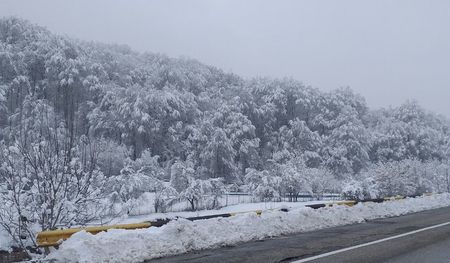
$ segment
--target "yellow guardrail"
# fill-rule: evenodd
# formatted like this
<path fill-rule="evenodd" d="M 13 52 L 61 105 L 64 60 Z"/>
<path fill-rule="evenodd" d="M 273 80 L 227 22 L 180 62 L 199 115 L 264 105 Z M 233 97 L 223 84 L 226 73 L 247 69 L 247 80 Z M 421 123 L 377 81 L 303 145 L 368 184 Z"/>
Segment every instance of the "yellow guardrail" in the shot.
<path fill-rule="evenodd" d="M 236 212 L 230 213 L 229 212 L 230 216 L 235 216 L 239 214 L 242 214 L 255 213 L 259 216 L 261 215 L 263 211 L 261 210 L 256 210 L 254 211 L 250 211 L 240 212 Z"/>
<path fill-rule="evenodd" d="M 387 197 L 383 199 L 386 201 L 391 201 L 405 199 L 405 196 L 402 196 L 398 195 L 397 196 Z"/>
<path fill-rule="evenodd" d="M 45 231 L 38 233 L 37 238 L 37 243 L 39 247 L 44 247 L 57 246 L 77 232 L 84 231 L 94 234 L 112 229 L 137 229 L 148 228 L 152 226 L 158 227 L 170 221 L 171 220 L 168 219 L 157 222 L 159 221 L 151 222 L 146 222 L 130 224 L 125 224 L 105 226 L 90 227 L 80 228 L 75 228 L 60 230 Z M 252 213 L 256 213 L 258 216 L 262 214 L 263 210 L 256 210 L 254 211 L 240 212 L 203 216 L 195 217 L 186 219 L 194 221 L 195 220 L 207 219 L 217 217 L 224 217 L 235 216 L 239 214 Z M 338 201 L 336 202 L 307 205 L 308 206 L 315 209 L 323 207 L 332 207 L 336 205 L 340 205 L 353 206 L 359 202 L 356 201 Z M 398 200 L 406 198 L 403 196 L 394 196 L 392 197 L 388 197 L 379 200 L 390 201 Z M 430 193 L 425 195 L 431 195 Z M 271 210 L 276 210 L 274 209 L 268 209 Z"/>
<path fill-rule="evenodd" d="M 150 222 L 144 222 L 142 223 L 126 224 L 106 226 L 91 227 L 79 228 L 74 228 L 62 230 L 57 230 L 45 231 L 38 233 L 37 238 L 37 243 L 39 247 L 44 247 L 57 246 L 63 241 L 70 237 L 74 234 L 83 230 L 92 234 L 96 234 L 100 232 L 107 231 L 111 229 L 139 229 L 152 227 Z"/>
<path fill-rule="evenodd" d="M 142 223 L 127 224 L 104 226 L 91 227 L 79 228 L 73 228 L 61 230 L 57 230 L 43 231 L 38 233 L 36 238 L 38 247 L 47 247 L 56 246 L 60 245 L 63 241 L 69 238 L 74 234 L 83 230 L 89 233 L 94 234 L 101 232 L 107 231 L 111 229 L 122 229 L 129 230 L 147 228 L 154 226 L 158 227 L 162 225 L 155 222 L 152 226 L 152 222 L 144 222 Z M 234 216 L 239 214 L 252 213 L 256 213 L 258 216 L 262 214 L 262 210 L 257 210 L 255 211 L 241 212 L 221 214 L 206 216 L 202 216 L 191 218 L 185 218 L 191 220 L 198 220 L 224 216 Z"/>
<path fill-rule="evenodd" d="M 354 201 L 337 201 L 339 202 L 335 202 L 327 204 L 328 207 L 331 207 L 335 205 L 340 205 L 353 206 L 358 202 Z"/>

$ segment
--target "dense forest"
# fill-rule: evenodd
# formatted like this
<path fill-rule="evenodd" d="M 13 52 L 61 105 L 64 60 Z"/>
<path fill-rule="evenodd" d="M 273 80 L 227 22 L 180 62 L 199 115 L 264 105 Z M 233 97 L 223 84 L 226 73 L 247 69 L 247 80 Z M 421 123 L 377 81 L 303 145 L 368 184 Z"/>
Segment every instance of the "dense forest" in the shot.
<path fill-rule="evenodd" d="M 87 42 L 56 35 L 41 27 L 17 18 L 0 19 L 0 199 L 0 224 L 21 244 L 23 235 L 29 235 L 36 230 L 23 226 L 32 221 L 42 229 L 53 229 L 60 226 L 83 224 L 100 216 L 87 207 L 97 207 L 116 202 L 126 202 L 146 192 L 155 192 L 154 211 L 163 211 L 171 201 L 183 199 L 190 203 L 193 210 L 198 209 L 198 201 L 206 196 L 208 207 L 221 206 L 217 197 L 226 192 L 242 191 L 251 193 L 262 200 L 276 200 L 283 195 L 295 200 L 300 193 L 309 193 L 318 197 L 325 193 L 342 193 L 345 197 L 358 199 L 401 194 L 406 195 L 448 191 L 450 187 L 448 170 L 450 127 L 447 118 L 428 112 L 413 101 L 388 109 L 369 109 L 364 99 L 349 88 L 342 88 L 329 92 L 310 87 L 294 79 L 243 78 L 191 59 L 174 59 L 161 54 L 135 52 L 126 46 Z"/>

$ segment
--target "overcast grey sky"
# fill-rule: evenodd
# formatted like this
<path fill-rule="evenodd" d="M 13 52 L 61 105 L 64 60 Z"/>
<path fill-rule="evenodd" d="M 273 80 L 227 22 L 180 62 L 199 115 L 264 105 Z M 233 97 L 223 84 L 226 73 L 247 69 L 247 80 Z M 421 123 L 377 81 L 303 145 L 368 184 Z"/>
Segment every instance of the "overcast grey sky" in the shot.
<path fill-rule="evenodd" d="M 163 52 L 173 57 L 187 56 L 244 76 L 292 77 L 312 86 L 325 90 L 349 86 L 365 97 L 371 107 L 397 105 L 409 99 L 415 99 L 430 110 L 450 116 L 450 1 L 446 0 L 328 0 L 291 0 L 206 0 L 202 1 L 176 0 L 147 1 L 141 0 L 78 0 L 74 1 L 54 0 L 0 0 L 0 16 L 15 15 L 44 26 L 55 32 L 82 39 L 126 44 L 139 51 Z"/>

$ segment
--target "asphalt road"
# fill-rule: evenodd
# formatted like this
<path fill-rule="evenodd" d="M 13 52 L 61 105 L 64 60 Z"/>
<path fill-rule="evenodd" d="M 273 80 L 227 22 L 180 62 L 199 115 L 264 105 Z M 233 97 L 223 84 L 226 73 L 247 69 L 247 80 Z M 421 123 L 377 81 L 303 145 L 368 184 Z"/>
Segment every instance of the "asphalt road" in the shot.
<path fill-rule="evenodd" d="M 304 262 L 319 263 L 360 262 L 369 263 L 373 262 L 406 263 L 424 262 L 431 263 L 450 263 L 450 224 L 389 240 L 310 260 L 308 258 L 322 255 L 326 253 L 333 253 L 339 250 L 368 243 L 445 223 L 450 222 L 450 207 L 447 207 L 393 218 L 379 219 L 364 223 L 331 228 L 305 233 L 240 244 L 236 246 L 202 251 L 176 256 L 147 261 L 153 263 L 181 262 L 185 263 L 252 262 L 292 262 L 304 260 Z"/>

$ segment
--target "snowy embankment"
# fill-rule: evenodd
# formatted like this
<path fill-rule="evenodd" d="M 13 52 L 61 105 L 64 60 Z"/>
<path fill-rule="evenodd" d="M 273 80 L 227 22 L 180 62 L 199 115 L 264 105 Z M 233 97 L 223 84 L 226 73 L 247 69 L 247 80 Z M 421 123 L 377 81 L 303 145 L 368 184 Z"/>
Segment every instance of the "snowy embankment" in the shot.
<path fill-rule="evenodd" d="M 380 203 L 360 203 L 353 207 L 339 206 L 315 210 L 308 208 L 297 208 L 288 212 L 272 211 L 264 212 L 261 216 L 251 213 L 228 218 L 218 218 L 198 221 L 176 220 L 160 228 L 152 228 L 140 230 L 113 230 L 95 235 L 84 232 L 79 232 L 62 244 L 59 250 L 53 251 L 48 258 L 61 262 L 139 262 L 158 257 L 183 253 L 191 251 L 237 244 L 243 242 L 271 237 L 308 231 L 347 224 L 358 223 L 372 219 L 397 216 L 450 205 L 450 194 L 439 194 L 435 195 Z"/>
<path fill-rule="evenodd" d="M 268 202 L 246 203 L 239 204 L 227 206 L 223 207 L 219 209 L 210 210 L 188 211 L 178 212 L 156 213 L 152 213 L 144 215 L 135 216 L 131 216 L 125 215 L 110 221 L 109 224 L 118 224 L 137 223 L 145 221 L 150 221 L 154 220 L 167 218 L 172 219 L 181 217 L 183 218 L 201 216 L 220 214 L 229 213 L 239 213 L 251 211 L 262 210 L 264 211 L 269 210 L 275 210 L 285 208 L 290 210 L 298 208 L 302 208 L 306 205 L 310 205 L 324 203 L 332 203 L 333 201 L 328 200 L 326 201 L 315 201 L 293 202 Z M 338 201 L 343 201 L 341 200 L 335 200 Z"/>

